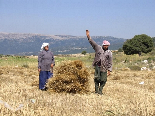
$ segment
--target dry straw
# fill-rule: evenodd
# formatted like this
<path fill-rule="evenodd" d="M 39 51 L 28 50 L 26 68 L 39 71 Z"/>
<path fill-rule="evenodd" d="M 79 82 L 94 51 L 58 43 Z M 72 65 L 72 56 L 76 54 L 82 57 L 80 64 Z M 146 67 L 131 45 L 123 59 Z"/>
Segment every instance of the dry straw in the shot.
<path fill-rule="evenodd" d="M 54 74 L 55 76 L 53 78 L 49 79 L 48 86 L 50 89 L 52 91 L 60 93 L 60 92 L 73 93 L 87 93 L 89 90 L 89 84 L 88 80 L 90 76 L 90 75 L 87 68 L 84 65 L 82 61 L 76 60 L 78 61 L 71 61 L 63 62 L 57 69 L 56 73 Z"/>

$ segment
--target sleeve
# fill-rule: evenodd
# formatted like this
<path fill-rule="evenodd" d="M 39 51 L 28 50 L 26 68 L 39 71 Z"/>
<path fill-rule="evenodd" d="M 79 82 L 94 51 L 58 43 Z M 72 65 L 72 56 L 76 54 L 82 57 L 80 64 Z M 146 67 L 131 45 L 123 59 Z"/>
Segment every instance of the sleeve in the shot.
<path fill-rule="evenodd" d="M 110 50 L 109 54 L 108 65 L 108 71 L 112 71 L 112 52 Z"/>
<path fill-rule="evenodd" d="M 87 36 L 89 42 L 95 51 L 95 52 L 98 51 L 99 47 L 97 43 L 93 40 L 92 40 L 90 36 Z"/>
<path fill-rule="evenodd" d="M 38 56 L 38 69 L 41 69 L 42 55 L 42 52 L 40 52 Z"/>
<path fill-rule="evenodd" d="M 51 61 L 52 59 L 51 65 L 52 63 L 55 67 L 55 62 L 53 53 L 51 51 L 52 57 Z"/>

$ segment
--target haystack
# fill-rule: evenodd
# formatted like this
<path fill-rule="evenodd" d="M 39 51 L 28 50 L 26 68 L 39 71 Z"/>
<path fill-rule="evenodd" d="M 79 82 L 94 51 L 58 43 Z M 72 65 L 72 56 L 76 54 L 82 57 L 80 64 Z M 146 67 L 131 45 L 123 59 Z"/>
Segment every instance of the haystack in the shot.
<path fill-rule="evenodd" d="M 87 68 L 84 66 L 83 62 L 78 60 L 79 61 L 70 61 L 64 62 L 58 67 L 56 72 L 54 73 L 54 77 L 49 79 L 48 84 L 48 86 L 50 89 L 52 91 L 60 93 L 60 92 L 73 93 L 85 93 L 89 91 L 89 86 L 88 79 L 90 75 Z"/>

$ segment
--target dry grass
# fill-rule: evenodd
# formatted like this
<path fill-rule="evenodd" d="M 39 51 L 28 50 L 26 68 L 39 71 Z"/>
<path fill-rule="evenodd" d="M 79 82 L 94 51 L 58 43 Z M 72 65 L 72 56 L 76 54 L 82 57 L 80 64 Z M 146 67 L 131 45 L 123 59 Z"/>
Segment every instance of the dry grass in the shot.
<path fill-rule="evenodd" d="M 84 65 L 82 61 L 78 60 L 74 61 L 69 61 L 61 63 L 61 65 L 60 65 L 55 73 L 54 77 L 50 79 L 49 78 L 48 86 L 51 90 L 52 92 L 54 91 L 60 93 L 60 92 L 73 93 L 84 93 L 89 92 L 89 84 L 88 82 L 90 75 L 87 68 Z"/>
<path fill-rule="evenodd" d="M 155 71 L 139 71 L 121 70 L 117 70 L 113 71 L 111 75 L 108 78 L 108 80 L 103 90 L 104 95 L 100 96 L 101 95 L 94 94 L 94 89 L 93 74 L 91 73 L 89 80 L 89 89 L 91 93 L 80 94 L 64 93 L 57 93 L 49 91 L 42 91 L 38 89 L 38 80 L 37 63 L 33 66 L 29 66 L 29 68 L 22 67 L 8 66 L 1 66 L 0 69 L 0 115 L 3 116 L 155 116 L 155 77 L 154 75 Z M 14 111 L 20 106 L 18 105 L 22 104 L 20 110 Z M 139 84 L 140 82 L 144 82 L 144 84 Z M 92 72 L 91 68 L 90 72 Z"/>

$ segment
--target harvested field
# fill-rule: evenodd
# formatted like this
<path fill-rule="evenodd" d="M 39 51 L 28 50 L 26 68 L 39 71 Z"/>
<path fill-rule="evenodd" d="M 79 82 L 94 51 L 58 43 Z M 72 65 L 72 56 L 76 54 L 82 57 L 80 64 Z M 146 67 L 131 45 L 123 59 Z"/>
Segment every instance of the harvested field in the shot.
<path fill-rule="evenodd" d="M 91 72 L 93 71 L 92 67 L 89 67 L 89 72 L 90 76 L 88 79 L 89 88 L 87 89 L 91 92 L 80 94 L 81 93 L 76 93 L 57 92 L 53 92 L 49 89 L 48 91 L 42 91 L 38 89 L 38 80 L 37 61 L 33 65 L 29 65 L 29 67 L 16 66 L 16 65 L 12 66 L 6 65 L 0 67 L 0 115 L 3 116 L 63 116 L 95 116 L 155 116 L 155 77 L 154 75 L 155 71 L 142 71 L 120 70 L 114 70 L 108 78 L 108 80 L 103 90 L 104 95 L 100 95 L 94 94 L 94 88 L 93 75 Z M 54 72 L 55 75 L 57 71 L 59 65 L 56 65 Z"/>

